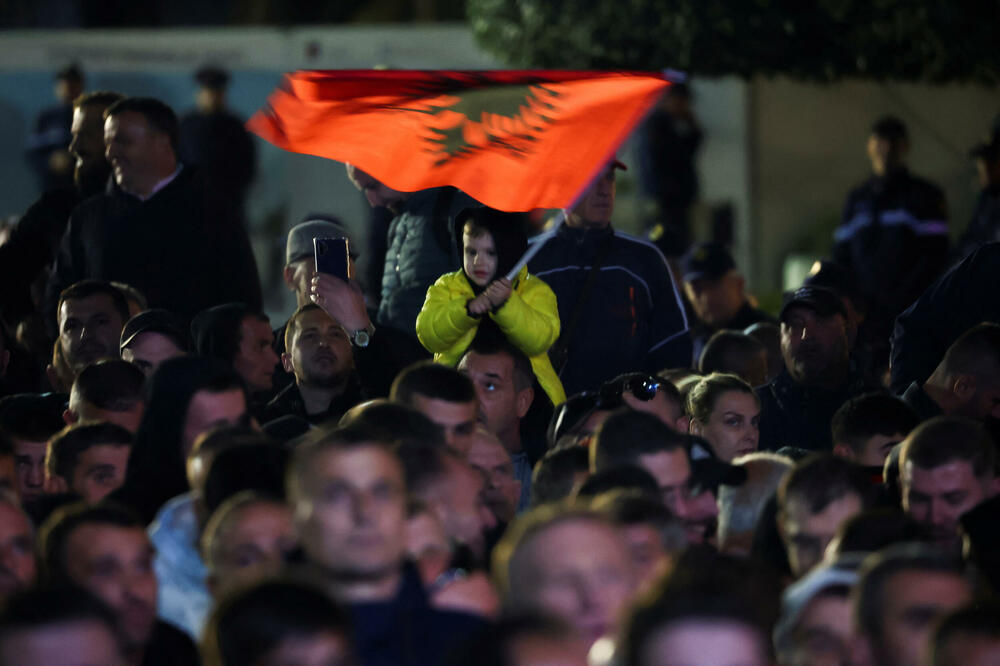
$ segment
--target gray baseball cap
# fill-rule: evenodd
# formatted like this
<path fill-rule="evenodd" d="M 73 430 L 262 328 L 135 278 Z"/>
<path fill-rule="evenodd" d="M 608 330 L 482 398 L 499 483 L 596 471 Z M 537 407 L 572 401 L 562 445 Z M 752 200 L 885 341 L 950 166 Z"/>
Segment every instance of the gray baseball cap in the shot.
<path fill-rule="evenodd" d="M 342 221 L 333 216 L 322 214 L 310 214 L 300 223 L 291 228 L 287 236 L 286 249 L 286 265 L 314 255 L 313 238 L 347 238 L 349 249 L 354 247 L 346 226 Z M 349 252 L 352 258 L 357 256 L 353 249 Z"/>

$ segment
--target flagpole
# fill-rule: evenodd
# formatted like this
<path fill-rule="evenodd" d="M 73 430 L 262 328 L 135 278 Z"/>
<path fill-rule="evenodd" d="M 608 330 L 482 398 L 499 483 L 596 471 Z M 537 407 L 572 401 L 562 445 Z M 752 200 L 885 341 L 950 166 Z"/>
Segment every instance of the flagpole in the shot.
<path fill-rule="evenodd" d="M 548 230 L 530 240 L 530 245 L 527 250 L 507 275 L 505 276 L 507 280 L 513 282 L 516 277 L 521 270 L 537 253 L 545 244 L 545 243 L 555 235 L 566 219 L 566 211 L 562 208 L 553 221 L 552 227 Z"/>

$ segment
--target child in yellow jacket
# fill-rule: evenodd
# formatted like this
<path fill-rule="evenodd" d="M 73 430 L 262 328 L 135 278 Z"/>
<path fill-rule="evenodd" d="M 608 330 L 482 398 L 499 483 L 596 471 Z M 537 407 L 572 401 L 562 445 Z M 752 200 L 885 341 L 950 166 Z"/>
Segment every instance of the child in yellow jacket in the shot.
<path fill-rule="evenodd" d="M 548 285 L 522 268 L 512 282 L 503 277 L 512 269 L 527 247 L 523 230 L 524 214 L 508 213 L 486 208 L 464 210 L 456 219 L 463 269 L 441 276 L 428 290 L 424 304 L 416 322 L 416 333 L 423 346 L 433 353 L 435 362 L 455 366 L 478 333 L 481 323 L 489 322 L 500 330 L 509 342 L 527 356 L 539 384 L 554 405 L 565 402 L 565 392 L 546 352 L 559 337 L 560 327 L 556 296 Z"/>

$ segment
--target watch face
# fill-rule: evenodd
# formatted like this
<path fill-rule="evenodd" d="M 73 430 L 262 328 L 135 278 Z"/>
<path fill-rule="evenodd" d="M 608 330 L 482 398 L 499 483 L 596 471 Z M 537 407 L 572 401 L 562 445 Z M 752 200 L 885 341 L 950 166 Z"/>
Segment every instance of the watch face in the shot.
<path fill-rule="evenodd" d="M 368 345 L 370 338 L 368 333 L 364 330 L 360 330 L 355 333 L 354 338 L 354 344 L 360 347 L 365 347 Z"/>

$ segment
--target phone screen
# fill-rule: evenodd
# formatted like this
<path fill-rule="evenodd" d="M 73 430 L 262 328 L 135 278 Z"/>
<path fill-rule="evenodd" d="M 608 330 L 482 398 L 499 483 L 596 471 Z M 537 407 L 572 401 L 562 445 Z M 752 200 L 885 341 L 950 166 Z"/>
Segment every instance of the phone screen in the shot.
<path fill-rule="evenodd" d="M 343 280 L 348 281 L 349 253 L 348 238 L 314 238 L 314 254 L 316 271 L 333 275 Z"/>

